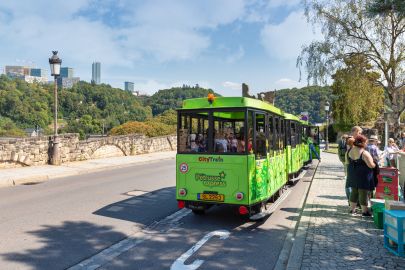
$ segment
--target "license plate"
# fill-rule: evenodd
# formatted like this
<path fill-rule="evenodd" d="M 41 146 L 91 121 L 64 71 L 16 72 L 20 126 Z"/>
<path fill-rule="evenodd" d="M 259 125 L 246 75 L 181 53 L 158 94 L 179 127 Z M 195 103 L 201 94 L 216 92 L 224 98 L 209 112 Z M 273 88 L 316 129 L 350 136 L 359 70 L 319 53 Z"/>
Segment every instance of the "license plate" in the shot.
<path fill-rule="evenodd" d="M 224 200 L 224 195 L 222 194 L 212 194 L 202 193 L 198 193 L 197 196 L 198 200 L 209 201 L 214 201 L 223 202 Z"/>

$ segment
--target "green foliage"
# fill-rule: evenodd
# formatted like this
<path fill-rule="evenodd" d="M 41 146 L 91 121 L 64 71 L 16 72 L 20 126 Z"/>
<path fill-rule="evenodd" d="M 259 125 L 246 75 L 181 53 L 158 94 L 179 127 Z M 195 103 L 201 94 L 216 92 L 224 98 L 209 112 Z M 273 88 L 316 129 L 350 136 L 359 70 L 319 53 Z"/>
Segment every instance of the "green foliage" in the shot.
<path fill-rule="evenodd" d="M 176 125 L 170 125 L 157 121 L 157 119 L 152 119 L 145 122 L 132 121 L 116 127 L 111 130 L 110 134 L 113 135 L 141 134 L 152 137 L 175 134 L 176 130 Z"/>
<path fill-rule="evenodd" d="M 144 121 L 152 116 L 150 107 L 145 107 L 139 102 L 138 98 L 127 92 L 104 84 L 100 85 L 94 85 L 84 82 L 80 82 L 70 89 L 59 89 L 59 119 L 63 119 L 67 124 L 60 132 L 79 132 L 82 138 L 87 134 L 97 133 L 101 134 L 103 125 L 107 131 L 116 126 L 132 120 L 140 121 Z M 34 83 L 30 84 L 18 79 L 11 79 L 3 75 L 0 78 L 0 115 L 9 118 L 19 128 L 25 128 L 38 126 L 45 130 L 51 130 L 53 119 L 53 85 L 41 84 Z"/>
<path fill-rule="evenodd" d="M 185 85 L 182 87 L 176 87 L 169 89 L 160 90 L 149 98 L 145 99 L 145 104 L 151 106 L 153 115 L 157 115 L 162 113 L 167 110 L 181 108 L 183 100 L 193 98 L 197 98 L 206 97 L 210 93 L 214 93 L 212 89 L 206 89 L 202 88 L 197 85 L 193 87 Z M 216 97 L 221 95 L 215 93 Z"/>
<path fill-rule="evenodd" d="M 377 81 L 380 77 L 378 73 L 372 71 L 372 66 L 368 63 L 366 58 L 362 55 L 354 55 L 345 59 L 345 63 L 346 67 L 338 70 L 333 76 L 334 82 L 332 86 L 333 94 L 336 98 L 333 103 L 333 118 L 335 122 L 335 126 L 340 130 L 347 130 L 356 125 L 372 125 L 376 120 L 383 108 L 384 98 L 384 89 L 377 85 Z"/>
<path fill-rule="evenodd" d="M 20 80 L 12 80 L 3 75 L 0 78 L 0 116 L 8 117 L 19 126 L 17 127 L 24 128 L 33 127 L 37 125 L 44 127 L 50 123 L 52 118 L 52 114 L 50 107 L 51 97 L 49 93 L 49 89 L 37 83 L 29 84 Z"/>
<path fill-rule="evenodd" d="M 177 112 L 174 110 L 168 110 L 157 116 L 154 119 L 159 122 L 168 125 L 176 126 L 177 124 Z"/>
<path fill-rule="evenodd" d="M 80 118 L 81 119 L 75 120 L 68 120 L 67 125 L 66 127 L 62 128 L 61 133 L 79 133 L 80 137 L 80 139 L 85 139 L 87 134 L 101 134 L 102 132 L 102 120 L 98 119 L 94 119 L 91 115 L 85 115 Z"/>
<path fill-rule="evenodd" d="M 372 3 L 368 6 L 368 11 L 371 16 L 383 15 L 387 15 L 388 13 L 392 12 L 396 13 L 401 16 L 405 16 L 405 1 L 403 0 L 374 0 L 370 2 Z"/>
<path fill-rule="evenodd" d="M 405 41 L 405 2 L 401 0 L 359 0 L 353 1 L 331 0 L 327 1 L 321 0 L 303 0 L 306 16 L 309 21 L 321 29 L 324 38 L 305 46 L 297 60 L 297 66 L 306 68 L 308 76 L 306 80 L 325 83 L 330 75 L 343 67 L 346 58 L 360 53 L 366 57 L 367 62 L 371 64 L 373 70 L 380 73 L 382 77 L 378 83 L 383 86 L 386 93 L 385 106 L 391 110 L 390 117 L 393 121 L 395 133 L 399 136 L 400 128 L 400 114 L 405 111 L 405 95 L 402 91 L 405 79 L 405 59 L 404 55 Z"/>
<path fill-rule="evenodd" d="M 24 131 L 18 128 L 12 120 L 8 118 L 4 117 L 0 117 L 0 137 L 24 137 L 25 135 Z"/>
<path fill-rule="evenodd" d="M 275 95 L 275 106 L 276 106 L 287 112 L 295 115 L 299 115 L 303 112 L 309 112 L 309 121 L 313 123 L 318 123 L 325 122 L 325 112 L 323 108 L 325 103 L 330 97 L 332 92 L 329 87 L 311 86 L 309 87 L 304 87 L 300 89 L 295 88 L 291 89 L 282 89 L 277 91 Z"/>

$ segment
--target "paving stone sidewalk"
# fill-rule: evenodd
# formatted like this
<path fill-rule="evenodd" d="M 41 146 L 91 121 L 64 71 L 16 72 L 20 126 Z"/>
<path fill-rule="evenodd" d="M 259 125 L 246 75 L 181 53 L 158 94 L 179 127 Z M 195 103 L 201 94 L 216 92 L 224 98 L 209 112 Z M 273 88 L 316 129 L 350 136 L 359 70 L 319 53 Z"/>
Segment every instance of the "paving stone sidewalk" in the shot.
<path fill-rule="evenodd" d="M 348 204 L 346 199 L 344 186 L 345 186 L 343 167 L 336 154 L 322 153 L 322 161 L 319 165 L 311 186 L 302 216 L 299 227 L 306 229 L 306 234 L 304 234 L 304 242 L 300 267 L 301 270 L 316 269 L 405 269 L 405 259 L 396 256 L 388 252 L 383 245 L 383 230 L 377 229 L 374 225 L 372 218 L 364 218 L 360 216 L 353 216 L 348 214 Z"/>

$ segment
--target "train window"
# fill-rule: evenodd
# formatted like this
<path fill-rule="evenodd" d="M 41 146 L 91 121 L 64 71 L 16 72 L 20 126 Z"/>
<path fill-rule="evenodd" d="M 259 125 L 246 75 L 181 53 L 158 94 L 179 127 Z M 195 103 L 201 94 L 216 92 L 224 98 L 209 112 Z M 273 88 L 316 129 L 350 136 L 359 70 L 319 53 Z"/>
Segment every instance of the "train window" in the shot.
<path fill-rule="evenodd" d="M 302 134 L 302 128 L 301 124 L 296 125 L 298 126 L 297 131 L 297 143 L 300 144 L 302 143 L 302 136 L 301 138 Z"/>
<path fill-rule="evenodd" d="M 208 113 L 204 112 L 198 113 L 183 112 L 179 113 L 178 124 L 178 152 L 186 153 L 201 152 L 208 152 L 208 147 L 207 143 L 208 141 L 208 132 L 209 128 Z"/>
<path fill-rule="evenodd" d="M 280 150 L 280 139 L 281 135 L 280 128 L 280 121 L 279 117 L 275 117 L 275 122 L 274 120 L 275 126 L 275 150 Z"/>
<path fill-rule="evenodd" d="M 296 123 L 292 121 L 289 123 L 291 123 L 290 128 L 291 126 L 290 131 L 290 142 L 292 147 L 295 147 L 297 143 L 296 125 Z"/>
<path fill-rule="evenodd" d="M 255 127 L 254 134 L 255 138 L 254 143 L 254 151 L 256 155 L 257 158 L 265 158 L 267 155 L 267 146 L 266 125 L 266 118 L 264 113 L 255 113 Z"/>
<path fill-rule="evenodd" d="M 214 152 L 219 153 L 245 153 L 245 138 L 244 134 L 245 112 L 239 111 L 226 112 L 224 111 L 219 111 L 217 112 L 213 112 L 213 142 L 212 147 Z"/>
<path fill-rule="evenodd" d="M 269 115 L 268 120 L 268 136 L 269 148 L 269 152 L 272 156 L 273 155 L 274 149 L 274 134 L 275 136 L 274 127 L 274 122 L 273 124 L 274 117 L 271 115 Z"/>
<path fill-rule="evenodd" d="M 280 131 L 281 129 L 281 134 L 279 138 L 279 149 L 283 150 L 285 146 L 286 133 L 285 128 L 285 121 L 283 118 L 280 122 L 281 126 Z"/>

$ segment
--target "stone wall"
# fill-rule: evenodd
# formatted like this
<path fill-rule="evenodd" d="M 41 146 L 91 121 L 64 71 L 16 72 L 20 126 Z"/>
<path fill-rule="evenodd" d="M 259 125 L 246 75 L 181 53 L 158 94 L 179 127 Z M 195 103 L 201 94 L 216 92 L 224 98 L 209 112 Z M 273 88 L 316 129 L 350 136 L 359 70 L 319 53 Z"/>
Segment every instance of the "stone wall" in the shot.
<path fill-rule="evenodd" d="M 60 153 L 62 163 L 107 157 L 126 156 L 156 152 L 177 150 L 177 138 L 175 135 L 150 138 L 143 135 L 136 134 L 132 135 L 104 137 L 80 141 L 78 134 L 63 134 L 59 136 L 60 142 Z M 52 137 L 43 136 L 41 137 L 16 139 L 14 138 L 0 138 L 0 168 L 16 167 L 21 166 L 31 166 L 48 164 L 51 158 Z"/>

